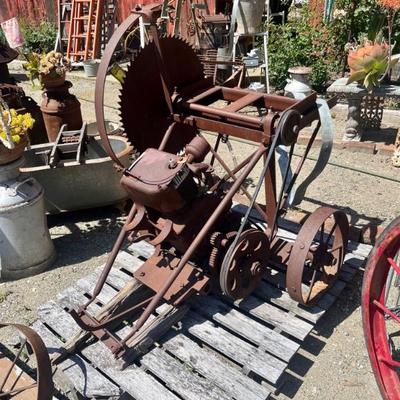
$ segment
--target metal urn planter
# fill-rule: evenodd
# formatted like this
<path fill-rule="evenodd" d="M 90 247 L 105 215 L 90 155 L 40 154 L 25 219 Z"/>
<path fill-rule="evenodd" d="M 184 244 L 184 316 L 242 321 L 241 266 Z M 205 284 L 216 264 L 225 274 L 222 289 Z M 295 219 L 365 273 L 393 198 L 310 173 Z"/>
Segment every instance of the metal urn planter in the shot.
<path fill-rule="evenodd" d="M 70 81 L 64 81 L 61 86 L 47 87 L 44 91 L 42 96 L 41 109 L 46 128 L 48 138 L 50 142 L 54 142 L 62 125 L 67 124 L 69 130 L 76 130 L 81 128 L 82 124 L 82 116 L 80 103 L 76 97 L 68 92 L 72 85 Z"/>

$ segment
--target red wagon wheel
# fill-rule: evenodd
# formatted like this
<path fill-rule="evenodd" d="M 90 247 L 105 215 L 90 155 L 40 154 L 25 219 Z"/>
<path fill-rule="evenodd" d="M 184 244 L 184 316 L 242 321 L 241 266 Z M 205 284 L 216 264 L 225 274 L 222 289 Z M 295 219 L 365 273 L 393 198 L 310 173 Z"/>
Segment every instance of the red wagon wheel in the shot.
<path fill-rule="evenodd" d="M 369 257 L 363 281 L 362 298 L 362 309 L 364 332 L 370 360 L 373 371 L 383 398 L 387 400 L 395 400 L 400 399 L 400 382 L 399 378 L 400 366 L 400 314 L 398 310 L 398 297 L 394 308 L 388 286 L 392 281 L 388 277 L 394 269 L 394 276 L 400 276 L 400 264 L 396 259 L 400 251 L 400 216 L 387 227 L 379 238 Z"/>

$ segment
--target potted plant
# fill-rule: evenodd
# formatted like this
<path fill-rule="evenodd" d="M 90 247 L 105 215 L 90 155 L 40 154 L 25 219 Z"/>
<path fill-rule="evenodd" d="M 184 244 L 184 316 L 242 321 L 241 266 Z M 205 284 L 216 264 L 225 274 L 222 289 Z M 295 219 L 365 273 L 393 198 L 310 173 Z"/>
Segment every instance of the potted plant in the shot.
<path fill-rule="evenodd" d="M 71 66 L 70 61 L 59 52 L 52 51 L 47 54 L 43 56 L 40 61 L 39 74 L 39 78 L 44 88 L 51 88 L 58 87 L 63 85 L 65 81 L 66 72 L 70 70 Z"/>
<path fill-rule="evenodd" d="M 28 77 L 32 84 L 32 86 L 35 86 L 35 79 L 39 79 L 39 74 L 41 55 L 37 53 L 33 52 L 24 55 L 27 60 L 27 61 L 24 65 L 23 63 L 23 68 L 26 72 L 27 77 Z"/>
<path fill-rule="evenodd" d="M 350 49 L 348 57 L 348 62 L 350 69 L 350 76 L 346 84 L 357 82 L 364 85 L 367 90 L 370 91 L 382 81 L 389 69 L 395 65 L 399 61 L 400 55 L 391 56 L 390 46 L 385 42 L 372 42 L 367 40 L 362 46 Z"/>
<path fill-rule="evenodd" d="M 11 163 L 21 157 L 28 142 L 28 132 L 33 126 L 35 121 L 32 117 L 30 113 L 20 114 L 14 109 L 9 109 L 6 103 L 0 99 L 0 165 Z"/>
<path fill-rule="evenodd" d="M 70 70 L 71 66 L 70 61 L 59 52 L 52 51 L 42 55 L 33 52 L 25 55 L 27 62 L 23 66 L 29 79 L 30 79 L 33 85 L 35 78 L 39 80 L 44 89 L 62 86 L 65 82 L 66 72 Z"/>

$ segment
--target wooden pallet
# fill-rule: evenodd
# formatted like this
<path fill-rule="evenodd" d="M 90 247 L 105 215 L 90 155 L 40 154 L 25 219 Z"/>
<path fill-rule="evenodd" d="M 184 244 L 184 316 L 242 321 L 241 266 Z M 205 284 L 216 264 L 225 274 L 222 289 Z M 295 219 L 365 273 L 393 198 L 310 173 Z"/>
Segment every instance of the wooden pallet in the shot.
<path fill-rule="evenodd" d="M 150 348 L 149 352 L 124 369 L 121 369 L 121 362 L 114 359 L 108 348 L 101 342 L 96 342 L 70 357 L 59 366 L 55 381 L 68 393 L 77 393 L 85 398 L 133 398 L 138 400 L 215 399 L 258 400 L 269 398 L 271 393 L 276 393 L 284 382 L 288 365 L 316 324 L 332 305 L 363 264 L 372 246 L 350 243 L 350 252 L 347 256 L 340 277 L 332 289 L 313 308 L 305 308 L 294 302 L 282 288 L 284 276 L 278 269 L 271 281 L 264 280 L 255 293 L 247 299 L 233 303 L 220 297 L 210 296 L 198 298 L 176 329 L 172 329 Z M 64 308 L 78 306 L 86 301 L 102 268 L 98 269 L 58 295 L 57 300 L 48 302 L 38 310 L 39 320 L 32 326 L 42 337 L 51 354 L 58 352 L 63 343 L 76 333 L 78 327 Z M 104 288 L 90 308 L 93 313 L 106 303 L 131 279 L 132 275 L 153 252 L 153 248 L 144 242 L 130 246 L 126 252 L 121 252 Z M 280 229 L 280 235 L 294 239 L 298 225 L 289 225 L 290 231 Z M 130 327 L 126 327 L 116 333 L 122 335 Z"/>

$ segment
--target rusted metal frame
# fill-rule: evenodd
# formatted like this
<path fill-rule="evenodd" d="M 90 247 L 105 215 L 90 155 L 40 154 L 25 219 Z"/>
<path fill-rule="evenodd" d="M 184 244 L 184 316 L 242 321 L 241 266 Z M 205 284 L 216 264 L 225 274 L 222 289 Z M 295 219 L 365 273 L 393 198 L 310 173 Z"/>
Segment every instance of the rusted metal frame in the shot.
<path fill-rule="evenodd" d="M 207 99 L 210 101 L 210 99 L 213 100 L 219 98 L 219 96 L 222 92 L 222 88 L 218 86 L 213 86 L 207 90 L 187 100 L 187 104 L 193 104 L 201 102 Z M 184 88 L 184 91 L 186 91 L 186 88 Z"/>
<path fill-rule="evenodd" d="M 220 143 L 223 136 L 222 134 L 218 134 L 216 142 L 213 150 L 215 151 L 213 152 L 217 152 L 219 148 Z M 212 155 L 210 163 L 211 166 L 213 166 L 215 161 L 215 157 L 216 156 Z"/>
<path fill-rule="evenodd" d="M 211 146 L 210 150 L 212 154 L 217 160 L 227 173 L 232 180 L 236 182 L 237 178 L 233 173 L 228 166 L 224 161 L 219 155 Z M 255 203 L 255 207 L 258 212 L 264 219 L 267 223 L 267 215 L 257 203 Z M 241 189 L 250 202 L 252 198 L 252 197 L 245 187 L 242 184 L 240 188 Z M 201 135 L 200 133 L 200 136 L 205 137 Z"/>
<path fill-rule="evenodd" d="M 222 119 L 226 119 L 229 121 L 244 125 L 251 128 L 261 128 L 263 125 L 263 118 L 257 117 L 253 117 L 225 110 L 199 104 L 193 103 L 188 103 L 187 106 L 188 110 L 198 112 L 205 116 L 214 117 L 220 120 Z"/>
<path fill-rule="evenodd" d="M 106 78 L 109 66 L 115 50 L 123 36 L 125 35 L 126 31 L 139 21 L 139 15 L 135 14 L 131 14 L 128 18 L 121 23 L 110 39 L 101 60 L 96 80 L 95 95 L 95 106 L 96 118 L 100 135 L 105 149 L 114 162 L 122 169 L 124 169 L 124 167 L 114 152 L 109 141 L 104 116 L 104 98 Z M 154 11 L 160 9 L 161 5 L 159 4 L 150 4 L 142 8 L 142 10 L 147 9 Z"/>
<path fill-rule="evenodd" d="M 170 126 L 168 128 L 164 136 L 158 149 L 159 150 L 163 152 L 167 144 L 172 132 L 173 132 L 174 127 L 176 126 L 176 122 L 172 122 Z"/>
<path fill-rule="evenodd" d="M 84 309 L 80 314 L 74 310 L 70 310 L 70 314 L 81 329 L 90 332 L 100 329 L 106 328 L 111 324 L 115 322 L 121 321 L 141 308 L 146 307 L 151 300 L 155 296 L 150 296 L 145 300 L 114 316 L 105 320 L 98 321 L 95 317 L 90 316 L 93 323 L 89 324 L 85 323 L 82 319 L 83 315 L 89 315 Z"/>
<path fill-rule="evenodd" d="M 49 356 L 45 344 L 38 334 L 32 329 L 24 325 L 16 324 L 0 323 L 0 328 L 11 327 L 16 329 L 24 335 L 32 349 L 36 359 L 37 379 L 37 396 L 37 400 L 51 400 L 53 397 L 53 393 L 54 387 L 52 379 L 52 371 Z M 26 386 L 24 390 L 29 389 Z"/>
<path fill-rule="evenodd" d="M 210 131 L 221 134 L 232 136 L 243 139 L 251 141 L 257 143 L 262 143 L 266 145 L 270 142 L 270 136 L 261 130 L 247 128 L 240 126 L 219 121 L 212 120 L 205 118 L 196 116 L 184 117 L 178 114 L 174 114 L 173 119 L 177 122 L 184 123 L 206 131 Z"/>
<path fill-rule="evenodd" d="M 319 130 L 321 126 L 321 122 L 319 119 L 317 124 L 309 140 L 305 151 L 294 173 L 291 181 L 287 187 L 281 201 L 279 208 L 282 216 L 287 210 L 287 200 L 290 193 L 294 186 L 302 168 L 314 142 Z"/>
<path fill-rule="evenodd" d="M 263 94 L 264 106 L 266 109 L 271 108 L 278 111 L 284 111 L 289 107 L 294 106 L 305 100 L 300 101 L 287 97 L 273 95 Z M 247 94 L 255 93 L 252 91 L 247 89 L 231 88 L 225 87 L 221 87 L 223 95 L 223 99 L 229 101 L 235 101 Z"/>
<path fill-rule="evenodd" d="M 109 274 L 117 256 L 124 242 L 129 231 L 129 226 L 136 214 L 137 208 L 134 203 L 128 215 L 125 223 L 121 230 L 113 247 L 107 259 L 106 263 L 93 291 L 91 298 L 86 304 L 79 308 L 79 312 L 81 312 L 89 306 L 96 298 L 103 288 L 107 278 Z"/>
<path fill-rule="evenodd" d="M 239 164 L 238 165 L 238 166 L 231 170 L 232 174 L 235 175 L 248 164 L 253 156 L 253 154 L 252 154 L 249 156 Z M 230 177 L 230 176 L 231 175 L 227 174 L 222 178 L 215 184 L 210 189 L 211 192 L 213 192 L 219 189 L 222 184 L 223 183 L 227 181 Z"/>
<path fill-rule="evenodd" d="M 90 335 L 91 334 L 100 340 L 114 353 L 121 350 L 121 343 L 119 339 L 110 331 L 106 329 L 100 329 L 90 332 Z M 95 324 L 96 322 L 92 316 L 88 314 L 85 313 L 82 317 L 82 322 L 86 324 L 90 323 Z M 61 361 L 57 361 L 58 363 Z"/>
<path fill-rule="evenodd" d="M 177 278 L 184 267 L 198 247 L 212 228 L 215 223 L 229 205 L 232 199 L 249 174 L 253 169 L 259 160 L 265 153 L 268 149 L 264 146 L 260 145 L 243 172 L 239 179 L 234 183 L 211 216 L 207 222 L 202 228 L 196 237 L 186 251 L 180 260 L 177 266 L 169 277 L 160 291 L 155 296 L 136 323 L 130 336 L 132 337 L 145 323 L 156 308 L 165 294 Z"/>
<path fill-rule="evenodd" d="M 245 107 L 253 105 L 256 102 L 263 98 L 263 94 L 261 94 L 256 92 L 254 93 L 250 93 L 235 101 L 231 103 L 227 106 L 223 108 L 224 111 L 235 112 L 237 112 Z"/>

